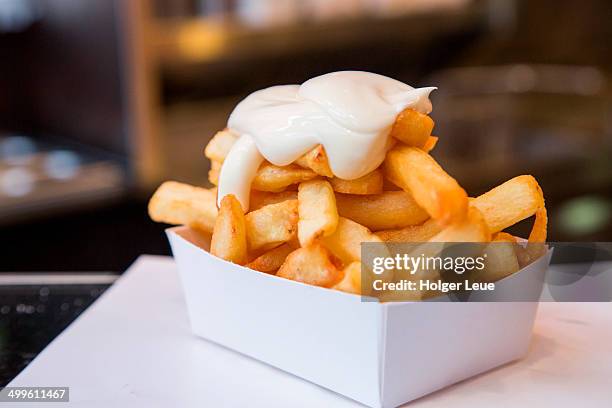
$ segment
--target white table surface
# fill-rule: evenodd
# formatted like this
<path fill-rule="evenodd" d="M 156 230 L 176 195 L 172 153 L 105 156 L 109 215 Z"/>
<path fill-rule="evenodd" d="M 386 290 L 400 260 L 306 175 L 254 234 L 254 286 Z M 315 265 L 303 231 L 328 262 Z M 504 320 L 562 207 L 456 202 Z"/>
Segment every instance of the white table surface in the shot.
<path fill-rule="evenodd" d="M 11 382 L 8 386 L 70 386 L 70 403 L 60 406 L 87 407 L 361 407 L 358 403 L 286 373 L 192 335 L 190 331 L 176 268 L 171 258 L 143 256 L 110 288 Z M 612 407 L 612 305 L 608 303 L 541 303 L 531 349 L 526 358 L 457 384 L 413 402 L 410 407 L 565 407 Z M 24 403 L 1 403 L 2 407 L 24 408 Z M 27 406 L 51 407 L 46 402 Z"/>

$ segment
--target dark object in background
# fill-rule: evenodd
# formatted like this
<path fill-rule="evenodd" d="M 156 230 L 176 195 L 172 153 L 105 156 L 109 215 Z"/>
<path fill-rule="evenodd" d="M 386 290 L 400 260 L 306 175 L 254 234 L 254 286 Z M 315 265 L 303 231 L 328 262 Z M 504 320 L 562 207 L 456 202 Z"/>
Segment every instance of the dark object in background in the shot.
<path fill-rule="evenodd" d="M 140 254 L 170 254 L 164 231 L 165 225 L 153 223 L 148 217 L 145 198 L 129 197 L 106 205 L 104 208 L 92 207 L 45 219 L 3 227 L 0 236 L 0 247 L 2 251 L 0 271 L 72 271 L 79 270 L 123 272 Z"/>
<path fill-rule="evenodd" d="M 0 346 L 0 387 L 4 386 L 10 381 L 35 358 L 38 353 L 59 334 L 95 300 L 108 288 L 109 283 L 102 284 L 22 285 L 0 286 Z M 108 276 L 102 280 L 113 280 L 113 277 Z"/>

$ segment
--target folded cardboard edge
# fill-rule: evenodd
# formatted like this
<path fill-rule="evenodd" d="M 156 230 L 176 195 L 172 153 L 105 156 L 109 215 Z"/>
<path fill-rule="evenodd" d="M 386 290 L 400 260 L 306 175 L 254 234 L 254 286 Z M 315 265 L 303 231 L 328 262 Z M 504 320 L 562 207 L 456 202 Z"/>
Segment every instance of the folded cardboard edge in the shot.
<path fill-rule="evenodd" d="M 362 298 L 362 296 L 333 289 L 312 285 L 297 281 L 283 278 L 275 275 L 251 269 L 244 266 L 227 261 L 216 257 L 220 262 L 229 266 L 235 267 L 248 272 L 258 274 L 262 279 L 266 279 L 272 282 L 276 282 L 280 279 L 286 284 L 309 288 L 309 290 L 316 290 L 335 293 L 338 296 L 346 296 L 356 298 Z M 189 227 L 181 226 L 166 228 L 166 234 L 174 234 L 189 245 L 196 248 L 204 253 L 208 256 L 214 256 L 205 249 L 207 245 L 206 239 L 207 240 L 211 239 L 204 234 L 197 232 L 202 235 L 199 238 L 201 246 L 193 242 L 197 236 Z M 190 234 L 193 234 L 193 240 L 186 236 L 185 231 L 189 231 Z M 381 303 L 375 298 L 371 298 L 372 301 L 376 303 Z"/>

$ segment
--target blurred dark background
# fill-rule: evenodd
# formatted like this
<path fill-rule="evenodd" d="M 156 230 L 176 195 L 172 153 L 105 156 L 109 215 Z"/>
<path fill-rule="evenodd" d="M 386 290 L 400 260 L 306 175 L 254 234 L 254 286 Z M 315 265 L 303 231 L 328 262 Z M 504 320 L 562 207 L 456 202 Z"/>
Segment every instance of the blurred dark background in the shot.
<path fill-rule="evenodd" d="M 276 84 L 296 83 L 325 72 L 348 69 L 368 70 L 395 77 L 414 86 L 433 85 L 440 89 L 433 94 L 435 133 L 441 140 L 433 154 L 474 196 L 517 174 L 531 173 L 538 178 L 546 195 L 550 214 L 550 241 L 612 240 L 612 129 L 610 73 L 612 69 L 612 2 L 605 0 L 334 0 L 1 0 L 0 9 L 0 271 L 123 271 L 140 253 L 169 254 L 163 227 L 147 220 L 146 199 L 159 182 L 169 178 L 206 186 L 208 164 L 201 151 L 215 131 L 225 126 L 227 116 L 237 101 L 255 89 Z M 524 222 L 514 232 L 525 233 L 529 225 Z"/>

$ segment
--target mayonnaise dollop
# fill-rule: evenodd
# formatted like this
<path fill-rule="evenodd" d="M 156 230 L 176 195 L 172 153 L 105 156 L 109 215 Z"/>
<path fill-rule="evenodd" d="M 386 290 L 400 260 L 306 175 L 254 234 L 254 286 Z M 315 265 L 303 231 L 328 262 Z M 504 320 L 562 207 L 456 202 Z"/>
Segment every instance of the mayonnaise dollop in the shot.
<path fill-rule="evenodd" d="M 230 116 L 228 123 L 228 128 L 240 136 L 225 159 L 220 172 L 218 190 L 218 204 L 227 193 L 235 195 L 244 210 L 248 211 L 250 186 L 258 168 L 265 159 L 278 166 L 288 165 L 319 144 L 325 148 L 333 174 L 340 178 L 350 180 L 361 177 L 377 168 L 383 161 L 390 144 L 389 133 L 397 115 L 406 108 L 412 108 L 427 115 L 433 109 L 428 95 L 435 87 L 415 88 L 396 80 L 378 74 L 356 71 L 342 71 L 327 74 L 313 78 L 300 85 L 275 86 L 252 93 L 238 104 Z"/>

